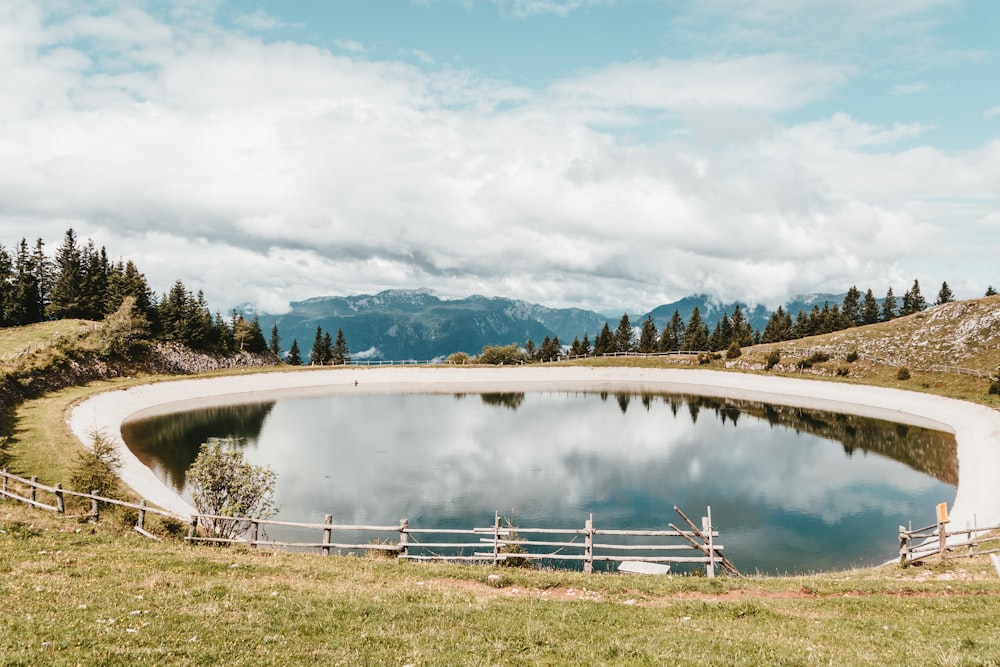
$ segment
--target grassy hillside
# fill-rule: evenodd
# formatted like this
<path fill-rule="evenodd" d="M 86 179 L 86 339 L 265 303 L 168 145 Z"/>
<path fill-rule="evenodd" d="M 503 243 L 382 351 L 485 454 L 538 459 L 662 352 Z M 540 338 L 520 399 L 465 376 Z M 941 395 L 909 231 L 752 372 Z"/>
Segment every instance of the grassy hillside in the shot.
<path fill-rule="evenodd" d="M 0 629 L 0 665 L 69 664 L 370 664 L 387 665 L 523 664 L 748 665 L 771 664 L 1000 664 L 1000 578 L 985 558 L 901 569 L 897 566 L 795 577 L 636 577 L 452 566 L 189 546 L 175 540 L 154 544 L 132 533 L 125 518 L 107 517 L 98 525 L 60 518 L 0 500 L 0 593 L 5 609 Z M 1000 297 L 946 305 L 889 323 L 747 350 L 737 360 L 716 360 L 707 367 L 887 385 L 945 394 L 1000 407 L 985 378 L 945 371 L 944 367 L 991 371 L 1000 361 Z M 57 392 L 21 404 L 10 416 L 18 468 L 51 482 L 65 480 L 66 463 L 78 446 L 64 430 L 63 411 L 87 392 L 138 381 L 121 379 Z M 48 323 L 33 331 L 0 331 L 0 360 L 39 342 L 51 341 L 65 324 Z M 769 372 L 763 366 L 773 347 L 781 350 L 782 361 Z M 655 366 L 679 362 L 630 358 L 624 363 Z M 898 380 L 900 366 L 912 370 L 910 380 Z M 803 365 L 821 351 L 830 358 Z"/>
<path fill-rule="evenodd" d="M 6 607 L 0 629 L 0 665 L 194 665 L 284 665 L 295 664 L 376 665 L 763 665 L 995 664 L 1000 661 L 1000 635 L 995 631 L 1000 608 L 1000 581 L 988 563 L 961 561 L 904 570 L 896 568 L 777 578 L 636 577 L 403 563 L 382 559 L 345 558 L 188 546 L 177 543 L 152 544 L 109 521 L 96 526 L 64 520 L 0 502 L 0 594 Z"/>

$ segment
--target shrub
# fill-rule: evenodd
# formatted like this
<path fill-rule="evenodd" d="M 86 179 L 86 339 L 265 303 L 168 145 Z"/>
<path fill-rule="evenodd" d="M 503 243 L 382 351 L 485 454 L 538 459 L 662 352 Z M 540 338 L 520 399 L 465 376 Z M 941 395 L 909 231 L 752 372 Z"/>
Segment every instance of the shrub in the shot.
<path fill-rule="evenodd" d="M 766 361 L 766 369 L 770 370 L 780 362 L 781 355 L 779 349 L 773 349 L 769 354 Z"/>
<path fill-rule="evenodd" d="M 911 378 L 911 374 L 907 367 L 903 367 L 899 369 L 897 375 L 897 379 L 903 381 L 909 380 Z"/>
<path fill-rule="evenodd" d="M 812 364 L 821 363 L 828 361 L 830 357 L 826 352 L 822 351 L 815 351 L 808 357 L 808 361 Z"/>
<path fill-rule="evenodd" d="M 245 518 L 269 518 L 278 511 L 272 500 L 276 483 L 276 473 L 268 467 L 256 466 L 244 460 L 242 451 L 237 449 L 233 441 L 214 440 L 202 444 L 198 455 L 188 472 L 187 477 L 194 503 L 200 514 L 212 515 L 218 518 L 199 517 L 199 521 L 213 536 L 228 539 L 234 539 L 244 533 L 251 523 Z"/>
<path fill-rule="evenodd" d="M 740 357 L 742 353 L 741 349 L 737 341 L 732 341 L 727 351 L 726 356 L 727 359 L 732 359 Z"/>
<path fill-rule="evenodd" d="M 471 358 L 467 353 L 463 352 L 456 352 L 449 355 L 446 359 L 446 363 L 450 364 L 459 365 L 466 365 L 471 363 Z"/>
<path fill-rule="evenodd" d="M 857 350 L 852 350 L 847 353 L 846 358 L 847 363 L 852 363 L 856 362 L 859 358 L 859 354 L 858 354 Z"/>
<path fill-rule="evenodd" d="M 484 346 L 481 354 L 478 359 L 479 363 L 495 365 L 523 364 L 527 358 L 516 342 L 505 346 Z"/>
<path fill-rule="evenodd" d="M 836 375 L 840 377 L 848 377 L 850 374 L 850 369 L 845 366 L 839 366 L 836 371 Z"/>
<path fill-rule="evenodd" d="M 96 490 L 104 497 L 121 498 L 118 473 L 121 467 L 121 460 L 115 445 L 103 432 L 93 433 L 90 448 L 82 451 L 77 455 L 70 472 L 70 487 L 82 493 L 90 493 Z"/>

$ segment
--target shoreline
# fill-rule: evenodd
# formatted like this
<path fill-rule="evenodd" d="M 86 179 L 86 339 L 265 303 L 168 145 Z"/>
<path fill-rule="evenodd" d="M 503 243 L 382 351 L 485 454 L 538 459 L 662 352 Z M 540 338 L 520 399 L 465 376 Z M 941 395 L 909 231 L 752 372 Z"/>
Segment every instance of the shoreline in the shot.
<path fill-rule="evenodd" d="M 121 437 L 121 424 L 131 419 L 187 409 L 298 396 L 350 394 L 569 391 L 593 390 L 677 393 L 761 401 L 788 406 L 852 414 L 952 432 L 958 444 L 959 482 L 950 514 L 953 527 L 999 525 L 1000 521 L 1000 495 L 996 490 L 996 480 L 1000 478 L 1000 412 L 969 402 L 905 390 L 792 378 L 692 369 L 663 369 L 577 366 L 551 367 L 519 367 L 485 368 L 345 367 L 179 380 L 103 392 L 86 399 L 72 409 L 67 420 L 71 431 L 86 447 L 93 433 L 102 432 L 114 442 L 122 459 L 121 479 L 141 496 L 167 510 L 186 517 L 197 511 L 130 451 Z"/>

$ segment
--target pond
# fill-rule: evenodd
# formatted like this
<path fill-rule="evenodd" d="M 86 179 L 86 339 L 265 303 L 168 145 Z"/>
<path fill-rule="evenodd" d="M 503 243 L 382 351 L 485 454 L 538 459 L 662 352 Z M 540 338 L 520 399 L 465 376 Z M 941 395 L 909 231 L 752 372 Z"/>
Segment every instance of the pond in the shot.
<path fill-rule="evenodd" d="M 404 517 L 413 528 L 472 528 L 492 525 L 495 510 L 522 527 L 581 527 L 591 513 L 598 529 L 667 529 L 676 504 L 697 522 L 709 505 L 726 554 L 742 571 L 768 573 L 805 572 L 874 564 L 894 558 L 897 526 L 955 497 L 958 471 L 955 437 L 942 432 L 849 415 L 819 412 L 744 400 L 661 394 L 538 392 L 489 394 L 379 394 L 306 397 L 202 409 L 125 422 L 122 435 L 136 455 L 169 485 L 184 493 L 185 475 L 201 444 L 211 438 L 236 438 L 250 462 L 269 465 L 278 473 L 279 518 L 320 523 L 326 513 L 345 524 L 395 524 Z"/>

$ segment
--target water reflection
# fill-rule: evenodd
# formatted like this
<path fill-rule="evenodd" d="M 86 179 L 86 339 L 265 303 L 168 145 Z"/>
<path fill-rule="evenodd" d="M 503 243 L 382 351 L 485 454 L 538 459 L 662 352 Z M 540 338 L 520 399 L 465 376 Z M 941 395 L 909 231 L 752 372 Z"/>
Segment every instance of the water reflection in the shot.
<path fill-rule="evenodd" d="M 514 512 L 521 526 L 580 526 L 591 512 L 598 528 L 665 528 L 676 504 L 699 517 L 710 504 L 729 556 L 742 568 L 769 572 L 839 567 L 892 557 L 896 525 L 908 517 L 953 497 L 958 467 L 954 437 L 943 433 L 863 418 L 745 401 L 672 395 L 538 393 L 480 394 L 478 402 L 459 395 L 372 395 L 291 399 L 265 404 L 222 407 L 126 424 L 124 437 L 164 478 L 179 489 L 201 442 L 211 437 L 234 437 L 247 442 L 246 458 L 273 466 L 279 475 L 279 502 L 287 519 L 318 521 L 328 512 L 344 523 L 394 523 L 405 516 L 412 526 L 463 527 L 489 525 L 494 511 Z"/>

